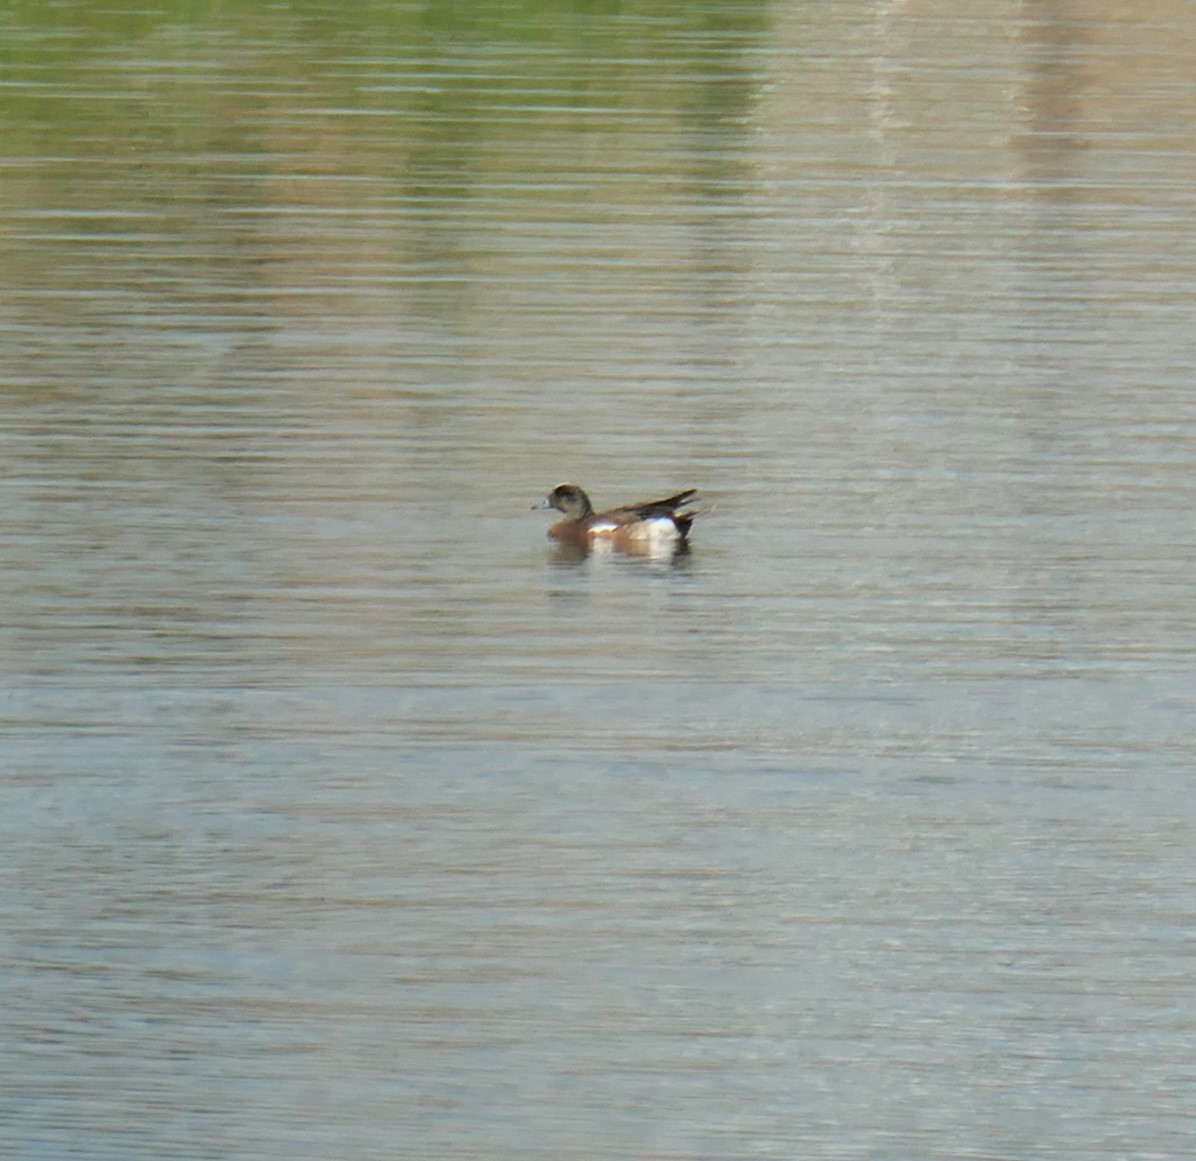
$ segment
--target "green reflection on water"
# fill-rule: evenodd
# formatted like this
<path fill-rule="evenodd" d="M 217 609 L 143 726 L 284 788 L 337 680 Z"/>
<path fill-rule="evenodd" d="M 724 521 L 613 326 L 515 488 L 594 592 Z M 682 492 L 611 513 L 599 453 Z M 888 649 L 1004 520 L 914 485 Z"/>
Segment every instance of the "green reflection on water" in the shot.
<path fill-rule="evenodd" d="M 464 135 L 466 123 L 507 125 L 515 112 L 525 117 L 576 112 L 607 115 L 625 111 L 736 116 L 745 107 L 744 70 L 737 60 L 765 33 L 765 4 L 484 4 L 240 5 L 178 4 L 126 9 L 24 3 L 10 9 L 0 54 L 6 81 L 0 100 L 8 125 L 0 147 L 11 158 L 69 143 L 83 152 L 107 153 L 112 142 L 143 144 L 147 125 L 170 126 L 180 148 L 189 141 L 185 129 L 261 112 L 261 100 L 321 97 L 333 110 L 400 114 L 416 118 L 427 136 Z M 578 132 L 593 128 L 581 119 Z"/>
<path fill-rule="evenodd" d="M 754 57 L 767 28 L 764 3 L 504 4 L 158 4 L 131 9 L 83 4 L 16 4 L 4 24 L 1 157 L 6 170 L 0 210 L 10 216 L 72 214 L 68 227 L 9 229 L 3 246 L 19 275 L 37 279 L 38 255 L 54 254 L 39 276 L 78 284 L 93 276 L 84 260 L 65 273 L 56 257 L 62 246 L 149 229 L 178 236 L 229 230 L 209 216 L 214 209 L 265 207 L 290 211 L 342 209 L 441 214 L 485 191 L 485 215 L 525 217 L 530 205 L 587 207 L 589 215 L 618 214 L 624 206 L 700 199 L 703 188 L 736 179 L 735 150 L 753 94 Z M 438 242 L 423 257 L 445 252 Z"/>

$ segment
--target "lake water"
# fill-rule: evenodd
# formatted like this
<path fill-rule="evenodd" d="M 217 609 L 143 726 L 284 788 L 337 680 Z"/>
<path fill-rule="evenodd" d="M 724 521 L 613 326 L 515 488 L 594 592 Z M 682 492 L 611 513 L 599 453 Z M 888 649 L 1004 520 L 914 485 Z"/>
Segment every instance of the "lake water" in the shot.
<path fill-rule="evenodd" d="M 1045 0 L 338 6 L 14 5 L 0 20 L 0 478 L 3 482 L 0 769 L 0 1156 L 19 1158 L 958 1161 L 1187 1161 L 1196 1154 L 1196 793 L 1196 325 L 1196 27 L 1187 1 Z M 690 551 L 670 561 L 554 554 L 534 503 L 565 478 L 610 504 L 697 486 L 705 497 Z"/>

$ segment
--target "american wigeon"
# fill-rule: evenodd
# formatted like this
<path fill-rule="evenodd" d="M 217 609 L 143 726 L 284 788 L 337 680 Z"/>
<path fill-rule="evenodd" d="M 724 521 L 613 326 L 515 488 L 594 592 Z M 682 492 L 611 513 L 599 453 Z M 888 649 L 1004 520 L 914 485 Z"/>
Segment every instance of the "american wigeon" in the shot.
<path fill-rule="evenodd" d="M 624 551 L 641 552 L 680 547 L 685 543 L 692 521 L 698 513 L 693 511 L 679 511 L 696 493 L 696 489 L 689 489 L 659 500 L 636 503 L 596 512 L 586 492 L 575 483 L 561 483 L 533 509 L 556 509 L 564 516 L 549 528 L 548 536 L 558 541 L 583 545 L 599 542 Z"/>

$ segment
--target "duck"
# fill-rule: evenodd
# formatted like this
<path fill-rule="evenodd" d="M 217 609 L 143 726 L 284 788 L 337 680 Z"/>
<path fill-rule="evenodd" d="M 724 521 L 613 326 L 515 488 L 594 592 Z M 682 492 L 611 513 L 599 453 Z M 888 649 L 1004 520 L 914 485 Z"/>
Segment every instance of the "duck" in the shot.
<path fill-rule="evenodd" d="M 550 539 L 573 545 L 601 545 L 624 551 L 640 553 L 679 549 L 685 545 L 696 511 L 679 511 L 696 495 L 697 489 L 688 489 L 658 500 L 639 502 L 596 512 L 588 494 L 576 483 L 566 482 L 557 485 L 533 510 L 554 509 L 564 516 L 548 529 Z"/>

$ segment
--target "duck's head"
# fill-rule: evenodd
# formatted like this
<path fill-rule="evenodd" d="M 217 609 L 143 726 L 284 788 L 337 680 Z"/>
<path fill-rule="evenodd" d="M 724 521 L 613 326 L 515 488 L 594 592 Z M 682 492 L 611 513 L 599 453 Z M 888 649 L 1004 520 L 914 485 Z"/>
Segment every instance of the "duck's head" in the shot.
<path fill-rule="evenodd" d="M 535 509 L 557 509 L 567 518 L 580 519 L 590 514 L 593 510 L 589 497 L 582 488 L 573 483 L 566 482 L 557 485 L 539 504 L 535 505 Z"/>

